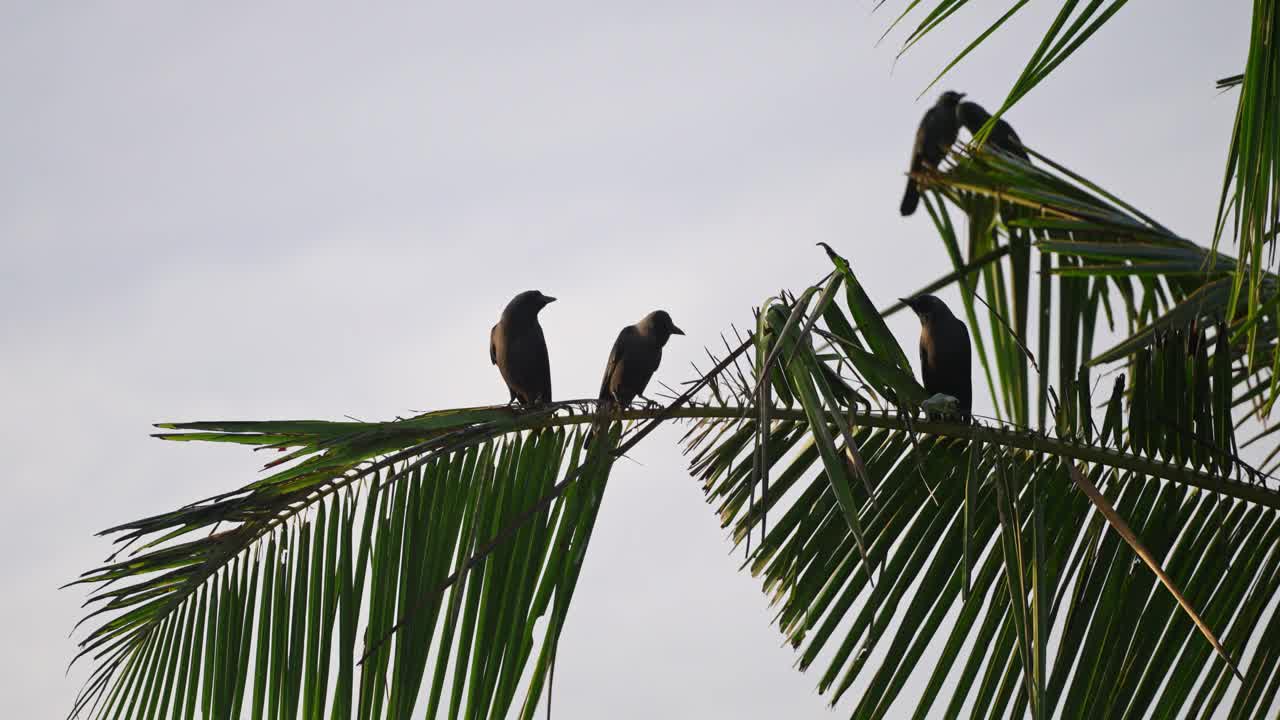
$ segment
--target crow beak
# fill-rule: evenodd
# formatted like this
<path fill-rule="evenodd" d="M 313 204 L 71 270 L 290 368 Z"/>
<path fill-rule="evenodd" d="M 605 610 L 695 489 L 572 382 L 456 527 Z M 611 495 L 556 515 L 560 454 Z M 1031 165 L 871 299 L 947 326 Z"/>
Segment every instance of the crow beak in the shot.
<path fill-rule="evenodd" d="M 964 98 L 968 94 L 964 93 L 958 93 L 957 99 Z"/>
<path fill-rule="evenodd" d="M 549 296 L 543 296 L 544 305 L 549 304 L 556 301 L 557 298 Z"/>
<path fill-rule="evenodd" d="M 677 335 L 685 335 L 685 332 L 676 326 L 672 325 L 671 329 L 671 333 Z"/>

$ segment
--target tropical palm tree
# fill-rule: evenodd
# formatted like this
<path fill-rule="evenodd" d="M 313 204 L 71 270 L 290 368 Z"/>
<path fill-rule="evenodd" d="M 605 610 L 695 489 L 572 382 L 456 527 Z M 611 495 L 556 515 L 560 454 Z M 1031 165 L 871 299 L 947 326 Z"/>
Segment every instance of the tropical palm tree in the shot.
<path fill-rule="evenodd" d="M 1280 283 L 1266 267 L 1277 224 L 1279 82 L 1275 2 L 1257 0 L 1248 66 L 1223 84 L 1241 88 L 1216 237 L 1193 243 L 1041 153 L 1030 163 L 981 146 L 982 133 L 942 173 L 923 174 L 924 204 L 956 269 L 919 292 L 957 284 L 996 417 L 972 421 L 919 411 L 928 398 L 883 318 L 903 307 L 868 298 L 849 260 L 827 247 L 833 270 L 809 288 L 768 298 L 710 367 L 663 407 L 603 412 L 587 399 L 522 411 L 497 406 L 445 410 L 387 422 L 204 422 L 161 425 L 167 440 L 229 442 L 275 452 L 269 477 L 175 510 L 110 528 L 121 548 L 78 581 L 95 587 L 80 653 L 95 665 L 70 714 L 97 717 L 531 717 L 551 690 L 558 645 L 613 463 L 663 422 L 684 422 L 691 469 L 777 610 L 776 623 L 834 704 L 849 695 L 853 718 L 882 718 L 888 713 L 1040 717 L 1274 717 L 1280 680 L 1280 485 L 1272 476 L 1280 450 L 1268 412 L 1279 394 Z M 1067 1 L 997 115 L 1011 107 L 1125 3 Z M 938 0 L 903 44 L 908 48 L 966 3 Z M 1237 259 L 1217 250 L 1229 229 L 1241 249 Z M 1263 449 L 1251 464 L 1240 451 L 1254 444 Z M 902 693 L 914 675 L 924 692 Z"/>

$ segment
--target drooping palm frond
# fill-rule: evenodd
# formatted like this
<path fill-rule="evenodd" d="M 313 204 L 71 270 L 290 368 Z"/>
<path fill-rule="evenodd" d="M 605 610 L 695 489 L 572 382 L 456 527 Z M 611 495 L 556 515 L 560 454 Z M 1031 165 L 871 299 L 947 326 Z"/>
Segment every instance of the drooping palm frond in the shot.
<path fill-rule="evenodd" d="M 95 585 L 89 618 L 99 622 L 80 645 L 96 664 L 71 714 L 95 717 L 331 717 L 406 717 L 416 712 L 432 717 L 530 717 L 546 684 L 613 458 L 609 451 L 585 451 L 579 426 L 586 420 L 560 407 L 518 415 L 505 408 L 478 408 L 436 413 L 394 422 L 256 422 L 167 424 L 163 439 L 228 442 L 288 453 L 267 465 L 278 471 L 231 493 L 105 531 L 126 547 L 77 582 Z"/>
<path fill-rule="evenodd" d="M 922 395 L 876 316 L 847 262 L 833 253 L 838 272 L 819 288 L 762 309 L 756 360 L 741 373 L 757 382 L 741 399 L 763 403 L 751 413 L 732 419 L 707 417 L 687 438 L 693 469 L 737 542 L 762 534 L 746 562 L 776 606 L 778 627 L 800 653 L 800 668 L 821 667 L 818 687 L 835 701 L 854 691 L 853 718 L 876 718 L 913 709 L 917 718 L 945 709 L 947 716 L 1120 717 L 1161 706 L 1166 717 L 1230 706 L 1242 717 L 1273 705 L 1280 682 L 1269 640 L 1280 635 L 1280 487 L 1241 478 L 1235 455 L 1215 450 L 1232 443 L 1226 336 L 1196 330 L 1197 352 L 1187 354 L 1188 336 L 1162 335 L 1141 365 L 1162 381 L 1133 388 L 1127 414 L 1121 385 L 1109 396 L 1101 429 L 1093 422 L 1091 384 L 1073 381 L 1054 408 L 1052 435 L 1022 427 L 969 425 L 868 410 L 869 406 L 912 408 Z M 1191 427 L 1205 444 L 1144 430 L 1155 413 L 1197 416 Z M 1179 593 L 1171 592 L 1139 557 L 1149 558 Z M 1169 398 L 1165 384 L 1181 383 L 1179 398 Z M 835 285 L 847 282 L 843 305 Z"/>

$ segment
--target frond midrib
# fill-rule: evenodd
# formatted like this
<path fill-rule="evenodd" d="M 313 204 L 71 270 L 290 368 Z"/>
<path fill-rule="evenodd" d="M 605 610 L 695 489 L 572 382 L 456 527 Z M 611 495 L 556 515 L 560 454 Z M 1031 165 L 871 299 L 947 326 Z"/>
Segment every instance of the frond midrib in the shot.
<path fill-rule="evenodd" d="M 852 424 L 964 440 L 976 440 L 1013 449 L 1105 465 L 1207 490 L 1226 496 L 1280 510 L 1280 491 L 1230 478 L 1076 439 L 1056 438 L 1029 428 L 1014 428 L 1004 424 L 999 427 L 916 418 L 892 411 L 853 411 L 840 414 L 842 419 Z M 661 416 L 670 419 L 725 421 L 759 418 L 759 407 L 751 405 L 696 405 L 691 407 L 669 408 L 631 409 L 610 414 L 610 420 L 653 420 Z M 539 429 L 582 425 L 598 422 L 598 415 L 590 413 L 564 416 L 539 415 L 525 419 L 517 416 L 501 435 Z M 803 409 L 776 407 L 769 411 L 772 420 L 808 422 Z"/>

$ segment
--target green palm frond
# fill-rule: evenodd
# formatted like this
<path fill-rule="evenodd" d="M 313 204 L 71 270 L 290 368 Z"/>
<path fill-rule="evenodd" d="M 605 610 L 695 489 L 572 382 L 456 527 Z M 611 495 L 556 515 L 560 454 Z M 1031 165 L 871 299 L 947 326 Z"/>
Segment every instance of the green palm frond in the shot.
<path fill-rule="evenodd" d="M 1095 425 L 1090 384 L 1073 380 L 1054 408 L 1052 435 L 1002 423 L 995 427 L 913 418 L 910 408 L 922 394 L 889 353 L 864 350 L 892 339 L 880 323 L 866 321 L 860 287 L 840 299 L 830 283 L 857 283 L 847 262 L 832 252 L 837 271 L 822 290 L 764 306 L 758 342 L 764 347 L 740 374 L 771 389 L 748 386 L 741 400 L 781 398 L 732 419 L 708 416 L 687 437 L 693 470 L 737 543 L 762 535 L 745 562 L 777 609 L 778 627 L 800 654 L 800 668 L 819 667 L 818 688 L 835 702 L 856 691 L 853 717 L 877 718 L 893 713 L 978 712 L 987 717 L 1122 717 L 1158 704 L 1177 717 L 1190 707 L 1207 714 L 1227 703 L 1245 717 L 1275 700 L 1276 659 L 1264 640 L 1280 631 L 1280 616 L 1267 611 L 1280 594 L 1280 487 L 1242 474 L 1231 448 L 1231 376 L 1208 372 L 1227 336 L 1211 348 L 1207 330 L 1196 331 L 1197 352 L 1187 353 L 1188 336 L 1169 333 L 1146 349 L 1145 367 L 1161 380 L 1132 390 L 1127 413 L 1123 385 L 1110 393 L 1101 430 Z M 1196 418 L 1192 440 L 1145 430 L 1157 413 Z M 1164 380 L 1186 382 L 1176 399 L 1165 393 Z M 903 692 L 912 677 L 927 689 L 920 696 Z M 1165 587 L 1140 556 L 1148 558 L 1176 591 Z"/>
<path fill-rule="evenodd" d="M 1077 0 L 1064 0 L 1059 11 L 1050 24 L 1000 108 L 995 112 L 989 126 L 1026 95 L 1091 37 L 1126 4 L 1128 0 L 1095 0 L 1083 5 Z M 969 0 L 937 0 L 933 3 L 926 3 L 921 0 L 910 0 L 885 31 L 885 37 L 916 12 L 927 10 L 904 40 L 898 54 L 899 58 L 961 9 L 969 5 Z M 999 14 L 981 34 L 962 49 L 937 75 L 921 94 L 934 86 L 952 69 L 1028 4 L 1027 0 L 1017 0 L 1011 7 Z M 886 0 L 880 0 L 875 7 L 883 6 Z"/>
<path fill-rule="evenodd" d="M 751 344 L 734 351 L 666 408 L 599 412 L 594 400 L 565 401 L 531 410 L 487 406 L 440 411 L 388 422 L 244 421 L 161 424 L 161 440 L 231 443 L 282 454 L 265 465 L 273 474 L 228 493 L 105 530 L 123 547 L 72 585 L 93 585 L 86 622 L 93 622 L 73 663 L 87 655 L 95 664 L 69 715 L 73 717 L 263 717 L 398 718 L 421 712 L 428 717 L 532 717 L 544 688 L 549 692 L 556 650 L 613 462 L 668 418 L 701 416 L 685 404 L 710 386 Z"/>
<path fill-rule="evenodd" d="M 1265 271 L 1274 261 L 1274 242 L 1280 220 L 1280 130 L 1280 4 L 1273 0 L 1255 0 L 1248 57 L 1243 75 L 1219 81 L 1220 89 L 1239 85 L 1240 93 L 1232 135 L 1213 245 L 1216 250 L 1229 225 L 1238 247 L 1241 265 L 1245 271 L 1235 274 L 1231 290 L 1232 306 L 1254 324 L 1249 334 L 1249 347 L 1256 345 L 1258 312 L 1274 289 L 1264 287 L 1265 279 L 1275 277 Z M 1274 402 L 1277 388 L 1273 385 L 1268 405 Z"/>
<path fill-rule="evenodd" d="M 395 422 L 225 422 L 166 425 L 162 438 L 237 443 L 286 454 L 268 464 L 276 473 L 228 494 L 106 530 L 132 552 L 87 573 L 78 582 L 96 586 L 89 618 L 99 622 L 80 644 L 96 665 L 71 714 L 96 717 L 204 716 L 405 717 L 414 711 L 443 717 L 530 717 L 547 680 L 613 458 L 609 451 L 586 452 L 578 426 L 591 419 L 560 407 L 519 415 L 505 408 L 475 408 L 435 413 Z"/>

